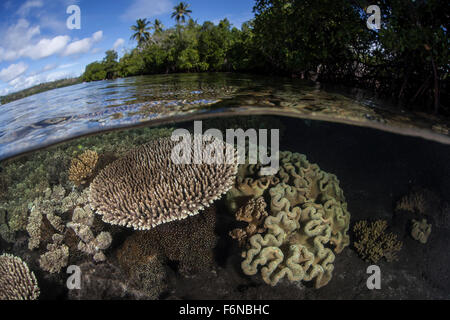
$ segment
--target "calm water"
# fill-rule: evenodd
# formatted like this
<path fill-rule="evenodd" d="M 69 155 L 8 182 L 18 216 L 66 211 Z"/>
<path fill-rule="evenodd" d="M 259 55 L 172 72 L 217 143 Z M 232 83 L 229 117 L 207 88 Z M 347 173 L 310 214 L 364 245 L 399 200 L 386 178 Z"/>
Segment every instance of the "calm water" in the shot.
<path fill-rule="evenodd" d="M 12 254 L 24 260 L 36 277 L 41 299 L 327 299 L 450 299 L 450 256 L 447 251 L 450 240 L 450 142 L 448 122 L 430 116 L 408 113 L 379 102 L 361 92 L 346 93 L 342 91 L 328 90 L 298 80 L 231 74 L 181 74 L 130 78 L 81 84 L 46 92 L 1 106 L 0 123 L 0 253 Z M 241 165 L 230 189 L 197 215 L 141 231 L 109 223 L 94 206 L 93 194 L 106 201 L 116 201 L 115 190 L 127 190 L 125 201 L 133 201 L 136 190 L 147 190 L 146 194 L 155 195 L 152 188 L 158 179 L 133 184 L 137 175 L 154 178 L 154 174 L 126 175 L 117 168 L 130 150 L 149 142 L 169 137 L 177 127 L 192 131 L 196 119 L 202 119 L 203 131 L 208 128 L 279 129 L 283 162 L 269 187 L 251 167 Z M 297 210 L 307 205 L 324 208 L 333 202 L 342 208 L 327 214 L 345 213 L 342 225 L 332 229 L 343 237 L 331 240 L 331 230 L 325 251 L 341 240 L 342 250 L 334 250 L 333 270 L 316 291 L 319 282 L 283 279 L 276 285 L 264 278 L 261 267 L 255 275 L 242 259 L 252 241 L 238 238 L 246 224 L 238 212 L 249 204 L 249 197 L 266 205 L 267 218 L 252 220 L 258 227 L 252 237 L 271 233 L 265 222 L 279 215 L 275 191 L 287 187 L 280 180 L 287 171 L 292 177 L 286 180 L 289 190 L 307 190 L 305 203 L 291 203 Z M 308 224 L 302 220 L 278 249 L 288 258 L 291 245 L 305 246 L 321 259 L 316 249 L 302 233 Z M 387 229 L 381 233 L 388 238 L 367 238 L 358 233 L 358 225 L 382 220 Z M 168 178 L 164 187 L 169 196 L 190 188 L 179 188 L 180 176 L 192 170 L 174 172 L 168 169 L 160 171 Z M 367 266 L 377 264 L 381 271 L 381 291 L 366 288 Z M 72 290 L 66 286 L 66 267 L 74 265 L 81 269 L 81 290 Z M 365 252 L 371 245 L 382 246 L 383 258 Z M 334 219 L 321 217 L 320 224 L 327 230 Z M 309 159 L 308 171 L 300 167 L 300 159 Z M 107 176 L 120 179 L 100 183 L 105 171 Z M 163 192 L 159 203 L 172 204 Z M 308 189 L 296 185 L 302 175 Z M 137 163 L 134 170 L 139 171 L 146 168 Z M 424 232 L 419 238 L 418 221 Z M 169 152 L 162 152 L 157 159 L 164 158 Z M 162 149 L 150 148 L 152 155 Z M 2 278 L 0 273 L 0 299 L 2 292 Z M 21 157 L 13 157 L 27 151 L 32 151 Z M 157 161 L 140 161 L 152 165 Z"/>
<path fill-rule="evenodd" d="M 323 90 L 316 86 L 308 85 L 298 80 L 280 78 L 218 73 L 220 74 L 193 74 L 159 75 L 86 83 L 45 92 L 0 106 L 0 160 L 25 152 L 78 136 L 110 129 L 126 127 L 144 123 L 180 121 L 189 117 L 206 117 L 230 114 L 274 114 L 354 124 L 410 135 L 418 136 L 449 144 L 449 125 L 441 120 L 415 115 L 392 109 L 367 97 L 360 94 L 345 95 Z"/>

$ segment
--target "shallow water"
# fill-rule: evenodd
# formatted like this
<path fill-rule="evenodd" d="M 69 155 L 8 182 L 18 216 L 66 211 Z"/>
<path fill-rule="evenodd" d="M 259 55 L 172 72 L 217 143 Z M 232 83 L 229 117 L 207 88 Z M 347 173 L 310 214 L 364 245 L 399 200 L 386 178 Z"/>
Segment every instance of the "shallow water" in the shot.
<path fill-rule="evenodd" d="M 48 91 L 0 106 L 0 159 L 4 159 L 21 153 L 79 136 L 107 130 L 145 124 L 151 124 L 185 120 L 189 118 L 204 118 L 224 115 L 253 114 L 270 114 L 347 123 L 415 136 L 450 144 L 449 124 L 443 120 L 421 114 L 413 114 L 390 107 L 358 92 L 350 95 L 327 91 L 301 81 L 285 78 L 254 76 L 241 74 L 209 73 L 207 74 L 191 74 L 157 75 L 78 84 L 73 86 Z"/>
<path fill-rule="evenodd" d="M 78 85 L 40 94 L 3 106 L 8 111 L 2 114 L 1 154 L 3 158 L 34 149 L 38 150 L 0 161 L 0 253 L 9 253 L 22 258 L 36 276 L 43 299 L 450 299 L 450 256 L 447 251 L 450 238 L 450 148 L 443 124 L 434 119 L 396 112 L 367 98 L 352 99 L 341 94 L 326 92 L 297 81 L 249 77 L 245 75 L 205 74 L 143 77 Z M 260 265 L 255 275 L 249 275 L 242 263 L 251 242 L 240 243 L 229 235 L 233 230 L 246 228 L 247 223 L 238 218 L 238 209 L 244 207 L 253 196 L 239 194 L 241 181 L 237 178 L 230 190 L 197 215 L 141 231 L 107 222 L 97 210 L 87 224 L 94 238 L 104 232 L 111 236 L 112 242 L 104 249 L 93 249 L 82 245 L 91 242 L 72 223 L 93 204 L 88 195 L 100 184 L 92 183 L 103 171 L 136 147 L 168 137 L 176 128 L 185 128 L 192 133 L 195 119 L 202 119 L 203 129 L 280 129 L 280 150 L 304 154 L 310 164 L 317 164 L 324 177 L 336 176 L 339 188 L 344 193 L 319 191 L 313 174 L 289 169 L 296 161 L 287 161 L 283 169 L 293 176 L 285 183 L 302 191 L 293 178 L 305 174 L 307 202 L 291 205 L 304 211 L 310 203 L 321 209 L 331 197 L 350 213 L 341 230 L 335 224 L 333 231 L 349 237 L 341 252 L 331 240 L 323 245 L 335 255 L 331 277 L 317 290 L 315 279 L 291 280 L 286 276 L 273 286 L 264 277 Z M 362 241 L 354 227 L 362 221 L 372 222 L 378 220 L 386 221 L 386 233 L 402 244 L 394 251 L 392 243 L 384 243 L 385 255 L 375 261 L 369 259 L 357 246 Z M 279 248 L 284 255 L 289 256 L 289 245 L 302 245 L 314 253 L 313 238 L 305 241 L 306 221 L 301 220 L 295 230 Z M 99 156 L 89 173 L 78 181 L 71 171 L 73 166 L 87 151 Z M 250 188 L 261 193 L 269 218 L 279 215 L 271 191 L 282 184 L 278 181 L 266 189 Z M 367 267 L 374 264 L 381 269 L 381 290 L 369 290 L 367 286 Z M 71 265 L 80 267 L 82 288 L 77 290 L 68 289 L 66 268 Z M 424 220 L 432 227 L 425 244 L 413 235 L 414 220 Z M 60 254 L 49 266 L 47 253 L 56 248 Z M 241 170 L 237 176 L 258 180 L 258 176 Z M 257 235 L 270 233 L 270 228 L 260 223 Z M 131 189 L 135 193 L 150 186 L 144 183 Z M 322 228 L 331 222 L 330 216 L 322 216 Z M 124 185 L 116 181 L 105 185 L 106 189 Z M 122 128 L 90 136 L 85 134 L 116 128 Z M 104 253 L 104 261 L 95 261 L 95 254 Z M 18 118 L 13 121 L 5 119 L 14 111 Z M 53 238 L 56 233 L 63 239 L 60 244 Z M 32 228 L 40 215 L 39 228 Z M 47 148 L 42 147 L 59 141 L 65 141 Z"/>

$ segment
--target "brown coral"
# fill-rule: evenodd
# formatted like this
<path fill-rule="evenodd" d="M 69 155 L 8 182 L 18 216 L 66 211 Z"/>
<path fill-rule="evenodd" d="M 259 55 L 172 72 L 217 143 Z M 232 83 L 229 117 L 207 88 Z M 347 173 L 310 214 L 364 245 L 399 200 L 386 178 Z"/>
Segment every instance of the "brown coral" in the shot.
<path fill-rule="evenodd" d="M 147 231 L 136 231 L 127 239 L 118 251 L 117 256 L 120 265 L 125 272 L 132 272 L 134 266 L 146 264 L 157 255 L 162 259 L 167 259 L 178 263 L 180 272 L 187 275 L 209 269 L 213 265 L 214 257 L 213 250 L 216 243 L 216 237 L 214 232 L 215 224 L 215 212 L 214 207 L 210 207 L 200 214 L 189 219 L 169 223 Z"/>
<path fill-rule="evenodd" d="M 239 209 L 236 213 L 236 220 L 243 221 L 248 223 L 247 227 L 243 228 L 237 228 L 231 231 L 230 234 L 231 237 L 238 240 L 241 247 L 244 246 L 248 238 L 254 235 L 254 234 L 263 232 L 265 229 L 263 225 L 265 219 L 268 215 L 267 211 L 265 210 L 267 205 L 263 197 L 259 197 L 248 200 L 250 201 L 247 204 Z"/>
<path fill-rule="evenodd" d="M 401 250 L 402 246 L 402 242 L 397 239 L 397 235 L 386 232 L 387 226 L 387 221 L 383 220 L 379 220 L 369 223 L 366 219 L 358 222 L 354 225 L 353 230 L 355 232 L 356 238 L 354 245 L 361 258 L 368 262 L 377 263 L 383 256 L 388 262 L 397 260 L 397 252 Z"/>
<path fill-rule="evenodd" d="M 19 258 L 9 254 L 0 255 L 0 300 L 35 300 L 39 297 L 40 291 L 34 273 L 30 271 L 26 263 Z"/>
<path fill-rule="evenodd" d="M 76 185 L 80 185 L 86 183 L 87 181 L 93 174 L 97 165 L 99 157 L 96 151 L 88 150 L 80 155 L 72 159 L 70 168 L 69 169 L 69 180 L 73 182 Z"/>
<path fill-rule="evenodd" d="M 112 163 L 100 172 L 91 184 L 90 203 L 102 217 L 104 222 L 144 230 L 148 230 L 160 224 L 182 219 L 197 214 L 201 210 L 208 206 L 231 188 L 237 171 L 234 151 L 232 161 L 210 164 L 205 163 L 197 164 L 177 164 L 172 161 L 171 155 L 173 149 L 177 146 L 195 153 L 197 145 L 202 143 L 198 136 L 194 136 L 195 143 L 189 144 L 185 138 L 182 142 L 174 142 L 169 137 L 156 140 L 132 150 L 128 154 Z M 225 150 L 231 150 L 228 144 L 215 140 L 215 149 L 224 156 Z M 203 141 L 204 147 L 207 142 Z"/>

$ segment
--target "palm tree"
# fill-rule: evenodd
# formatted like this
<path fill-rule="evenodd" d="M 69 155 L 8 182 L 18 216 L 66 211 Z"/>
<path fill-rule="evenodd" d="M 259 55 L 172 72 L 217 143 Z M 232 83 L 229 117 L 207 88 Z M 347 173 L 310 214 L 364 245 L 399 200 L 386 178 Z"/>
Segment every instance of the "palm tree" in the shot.
<path fill-rule="evenodd" d="M 171 18 L 175 18 L 175 19 L 178 25 L 179 24 L 181 19 L 181 23 L 185 23 L 186 16 L 190 16 L 190 13 L 192 13 L 192 11 L 188 9 L 189 6 L 190 5 L 184 2 L 180 2 L 178 5 L 173 8 L 174 10 L 173 14 L 172 12 Z"/>
<path fill-rule="evenodd" d="M 164 26 L 160 20 L 156 19 L 155 18 L 153 25 L 154 33 L 157 33 L 158 34 L 162 32 L 164 27 Z"/>
<path fill-rule="evenodd" d="M 147 19 L 139 19 L 136 21 L 136 25 L 132 25 L 131 29 L 136 32 L 131 36 L 131 39 L 135 39 L 138 43 L 138 47 L 141 48 L 149 41 L 151 36 L 149 31 L 151 30 L 151 26 L 148 25 L 152 22 L 147 21 Z"/>

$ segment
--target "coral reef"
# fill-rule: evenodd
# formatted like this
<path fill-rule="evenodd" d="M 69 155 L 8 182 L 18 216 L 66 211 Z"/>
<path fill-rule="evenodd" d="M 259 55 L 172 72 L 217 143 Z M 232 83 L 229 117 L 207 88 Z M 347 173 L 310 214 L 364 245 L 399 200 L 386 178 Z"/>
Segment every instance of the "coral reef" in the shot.
<path fill-rule="evenodd" d="M 365 220 L 363 220 L 356 223 L 353 228 L 356 236 L 356 241 L 353 243 L 356 249 L 361 258 L 368 262 L 376 263 L 383 257 L 389 262 L 397 260 L 397 252 L 401 250 L 402 246 L 402 242 L 398 240 L 395 234 L 386 232 L 387 226 L 387 221 L 383 220 L 379 220 L 370 223 Z"/>
<path fill-rule="evenodd" d="M 396 210 L 402 210 L 412 212 L 416 212 L 416 211 L 424 215 L 426 207 L 425 198 L 423 194 L 418 192 L 414 192 L 403 197 L 399 200 L 396 206 Z"/>
<path fill-rule="evenodd" d="M 99 158 L 97 152 L 91 150 L 87 150 L 80 155 L 72 159 L 69 171 L 68 179 L 78 186 L 87 182 L 88 180 L 93 174 L 96 168 Z"/>
<path fill-rule="evenodd" d="M 64 236 L 59 234 L 54 234 L 52 238 L 53 242 L 47 245 L 47 252 L 41 255 L 39 259 L 39 264 L 42 269 L 50 273 L 60 273 L 61 269 L 67 266 L 69 257 L 69 249 L 67 245 L 63 244 Z"/>
<path fill-rule="evenodd" d="M 429 235 L 431 234 L 432 226 L 431 224 L 428 224 L 426 219 L 422 219 L 420 222 L 414 219 L 412 221 L 412 225 L 411 236 L 416 240 L 424 244 L 427 243 Z"/>
<path fill-rule="evenodd" d="M 252 236 L 257 233 L 261 233 L 265 230 L 264 225 L 264 221 L 268 214 L 266 210 L 267 205 L 263 197 L 259 197 L 250 199 L 247 204 L 240 208 L 236 213 L 236 220 L 241 221 L 247 222 L 249 224 L 244 228 L 237 228 L 231 231 L 230 234 L 231 237 L 239 241 L 239 244 L 242 248 L 246 243 L 248 238 Z"/>
<path fill-rule="evenodd" d="M 216 244 L 216 236 L 214 232 L 215 223 L 216 219 L 214 207 L 210 207 L 200 214 L 192 218 L 161 225 L 156 228 L 146 231 L 136 231 L 127 239 L 117 253 L 119 263 L 125 272 L 131 272 L 132 268 L 139 265 L 146 264 L 156 256 L 163 260 L 170 260 L 177 263 L 179 271 L 185 275 L 190 275 L 197 272 L 206 271 L 212 267 L 214 260 L 214 255 L 213 250 Z"/>
<path fill-rule="evenodd" d="M 249 238 L 249 249 L 243 252 L 242 270 L 248 275 L 256 275 L 260 266 L 263 280 L 274 287 L 282 278 L 286 277 L 292 281 L 315 281 L 315 287 L 319 288 L 324 286 L 331 280 L 335 256 L 329 246 L 333 247 L 335 253 L 340 253 L 349 243 L 348 233 L 350 217 L 343 193 L 339 186 L 339 182 L 336 176 L 324 172 L 315 164 L 311 164 L 304 155 L 288 152 L 280 152 L 280 171 L 272 178 L 282 182 L 269 189 L 270 201 L 270 215 L 264 220 L 264 225 L 267 230 L 265 234 L 256 234 Z M 246 182 L 250 189 L 255 189 L 251 183 Z"/>
<path fill-rule="evenodd" d="M 105 261 L 106 257 L 102 251 L 105 250 L 109 247 L 112 241 L 112 235 L 108 232 L 102 232 L 95 237 L 91 228 L 94 222 L 94 213 L 88 204 L 83 207 L 76 207 L 72 216 L 72 221 L 67 224 L 67 227 L 73 229 L 80 240 L 78 246 L 78 250 L 94 256 L 93 257 L 95 262 Z"/>
<path fill-rule="evenodd" d="M 28 246 L 30 250 L 37 248 L 41 242 L 43 220 L 44 216 L 56 232 L 63 233 L 65 228 L 65 224 L 62 218 L 62 214 L 74 208 L 78 204 L 88 200 L 87 199 L 86 191 L 82 194 L 75 191 L 71 192 L 69 195 L 65 196 L 65 189 L 61 185 L 46 189 L 43 196 L 37 198 L 33 201 L 26 229 L 30 237 Z"/>
<path fill-rule="evenodd" d="M 170 157 L 175 146 L 194 152 L 195 147 L 199 144 L 205 146 L 206 142 L 200 140 L 202 136 L 193 136 L 193 143 L 184 138 L 182 142 L 176 142 L 168 138 L 162 138 L 141 146 L 133 150 L 101 171 L 90 185 L 90 204 L 102 217 L 103 221 L 112 224 L 130 227 L 141 230 L 147 230 L 161 224 L 195 215 L 229 190 L 233 184 L 237 169 L 236 163 L 232 158 L 229 164 L 224 161 L 220 164 L 175 164 Z M 225 150 L 234 150 L 220 140 L 216 139 L 208 144 L 225 157 Z"/>
<path fill-rule="evenodd" d="M 18 257 L 8 254 L 2 254 L 0 257 L 0 300 L 36 300 L 40 294 L 40 290 L 34 273 L 30 271 L 26 263 Z"/>

